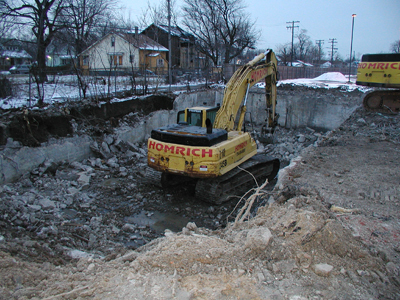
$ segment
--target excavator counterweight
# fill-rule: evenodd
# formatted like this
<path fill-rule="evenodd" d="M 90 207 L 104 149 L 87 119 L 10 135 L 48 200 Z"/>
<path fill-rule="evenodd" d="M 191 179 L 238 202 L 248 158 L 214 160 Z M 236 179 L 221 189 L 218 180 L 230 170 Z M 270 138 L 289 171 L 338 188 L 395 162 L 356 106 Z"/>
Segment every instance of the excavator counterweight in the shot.
<path fill-rule="evenodd" d="M 357 74 L 357 85 L 367 86 L 380 88 L 366 94 L 363 100 L 363 105 L 366 110 L 375 112 L 388 113 L 400 113 L 400 53 L 392 53 L 390 54 L 367 54 L 363 55 L 361 61 L 358 65 Z"/>

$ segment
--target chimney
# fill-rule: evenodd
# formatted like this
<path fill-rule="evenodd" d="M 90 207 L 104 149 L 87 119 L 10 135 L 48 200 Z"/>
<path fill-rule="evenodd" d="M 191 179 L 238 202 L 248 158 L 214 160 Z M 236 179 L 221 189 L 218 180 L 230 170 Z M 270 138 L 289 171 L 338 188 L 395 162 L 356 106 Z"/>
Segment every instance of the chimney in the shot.
<path fill-rule="evenodd" d="M 135 39 L 138 40 L 139 38 L 138 28 L 139 27 L 135 26 Z"/>

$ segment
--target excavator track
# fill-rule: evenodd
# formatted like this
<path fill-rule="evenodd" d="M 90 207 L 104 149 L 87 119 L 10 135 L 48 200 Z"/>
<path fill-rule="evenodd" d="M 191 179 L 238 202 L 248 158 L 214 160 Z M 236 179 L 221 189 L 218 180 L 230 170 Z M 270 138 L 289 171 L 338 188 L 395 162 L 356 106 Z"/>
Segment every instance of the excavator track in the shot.
<path fill-rule="evenodd" d="M 377 90 L 379 91 L 374 91 L 369 93 L 364 97 L 363 102 L 364 107 L 367 111 L 385 113 L 389 113 L 398 114 L 400 111 L 400 90 L 389 90 L 381 91 Z"/>
<path fill-rule="evenodd" d="M 255 179 L 260 186 L 267 178 L 270 181 L 274 179 L 279 170 L 280 163 L 278 159 L 263 155 L 256 155 L 236 168 L 225 174 L 223 176 L 211 179 L 199 179 L 196 185 L 195 196 L 200 200 L 218 205 L 234 197 L 240 197 L 250 189 L 256 185 Z"/>

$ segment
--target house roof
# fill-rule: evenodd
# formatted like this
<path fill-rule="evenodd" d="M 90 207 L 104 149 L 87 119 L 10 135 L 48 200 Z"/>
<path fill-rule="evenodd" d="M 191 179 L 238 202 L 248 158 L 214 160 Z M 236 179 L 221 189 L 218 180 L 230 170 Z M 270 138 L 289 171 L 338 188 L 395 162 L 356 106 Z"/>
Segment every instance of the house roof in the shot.
<path fill-rule="evenodd" d="M 297 60 L 297 61 L 292 63 L 292 66 L 297 67 L 304 67 L 302 66 L 309 67 L 313 67 L 313 65 L 302 61 L 301 60 Z"/>
<path fill-rule="evenodd" d="M 135 35 L 131 33 L 127 33 L 120 37 L 122 37 L 123 38 L 133 45 L 141 50 L 165 51 L 169 50 L 157 42 L 153 40 L 147 36 L 142 34 L 138 34 L 138 40 Z"/>
<path fill-rule="evenodd" d="M 163 46 L 155 41 L 146 36 L 142 34 L 138 34 L 138 40 L 135 35 L 131 33 L 119 34 L 121 33 L 109 33 L 102 38 L 94 43 L 86 49 L 79 54 L 78 56 L 84 54 L 92 48 L 94 47 L 107 37 L 110 35 L 116 35 L 123 39 L 134 46 L 135 47 L 141 49 L 139 50 L 161 51 L 168 51 L 168 49 Z"/>
<path fill-rule="evenodd" d="M 19 58 L 27 58 L 32 59 L 32 56 L 28 54 L 25 50 L 18 50 L 20 51 L 14 50 L 2 50 L 4 51 L 0 51 L 0 57 L 4 57 Z"/>
<path fill-rule="evenodd" d="M 178 26 L 171 26 L 170 28 L 171 36 L 176 36 L 180 38 L 181 40 L 185 41 L 189 41 L 195 37 L 191 34 L 185 31 L 181 28 Z M 162 30 L 166 33 L 168 33 L 168 25 L 157 25 L 153 23 L 144 30 L 141 32 L 143 32 L 152 26 L 156 27 Z"/>

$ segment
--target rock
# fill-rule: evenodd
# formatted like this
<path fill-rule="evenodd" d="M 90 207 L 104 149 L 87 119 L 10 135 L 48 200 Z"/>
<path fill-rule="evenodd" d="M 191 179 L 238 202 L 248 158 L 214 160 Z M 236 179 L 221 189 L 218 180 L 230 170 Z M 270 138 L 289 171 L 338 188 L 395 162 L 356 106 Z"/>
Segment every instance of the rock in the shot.
<path fill-rule="evenodd" d="M 119 151 L 119 149 L 114 145 L 110 145 L 109 147 L 111 152 L 114 153 L 118 153 Z"/>
<path fill-rule="evenodd" d="M 118 160 L 116 157 L 111 157 L 113 158 L 108 159 L 106 163 L 109 167 L 113 168 L 117 168 L 119 167 Z"/>
<path fill-rule="evenodd" d="M 184 227 L 182 229 L 182 234 L 187 235 L 191 235 L 191 232 L 188 228 Z"/>
<path fill-rule="evenodd" d="M 52 209 L 56 207 L 56 203 L 47 198 L 46 198 L 39 200 L 38 204 L 44 209 Z"/>
<path fill-rule="evenodd" d="M 362 125 L 366 125 L 366 123 L 365 119 L 361 118 L 360 117 L 357 121 L 358 124 Z"/>
<path fill-rule="evenodd" d="M 292 259 L 288 260 L 286 260 L 280 261 L 274 264 L 273 265 L 273 269 L 274 273 L 289 273 L 296 269 L 297 269 L 296 261 Z"/>
<path fill-rule="evenodd" d="M 69 250 L 71 251 L 67 252 L 67 255 L 74 259 L 87 258 L 92 256 L 92 255 L 86 252 L 74 249 L 75 250 Z"/>
<path fill-rule="evenodd" d="M 301 267 L 306 269 L 310 267 L 312 261 L 312 257 L 309 254 L 305 253 L 301 253 L 297 254 L 298 261 Z"/>
<path fill-rule="evenodd" d="M 138 253 L 133 251 L 132 251 L 116 259 L 116 262 L 127 262 L 125 261 L 131 262 L 137 258 L 138 257 Z"/>
<path fill-rule="evenodd" d="M 78 189 L 74 187 L 71 187 L 67 189 L 67 193 L 70 195 L 74 195 L 79 192 L 79 189 Z"/>
<path fill-rule="evenodd" d="M 305 136 L 306 135 L 301 134 L 299 135 L 298 136 L 298 142 L 300 143 L 304 143 L 306 139 Z"/>
<path fill-rule="evenodd" d="M 136 228 L 136 226 L 132 224 L 126 223 L 121 229 L 122 231 L 129 232 L 135 232 Z"/>
<path fill-rule="evenodd" d="M 82 173 L 78 173 L 79 177 L 77 180 L 79 184 L 81 184 L 83 186 L 89 185 L 90 180 L 91 176 L 92 175 L 88 175 L 84 172 L 80 172 Z"/>
<path fill-rule="evenodd" d="M 261 228 L 252 229 L 248 231 L 246 238 L 245 244 L 245 248 L 250 249 L 254 251 L 258 251 L 258 250 L 262 251 L 266 249 L 269 243 L 272 238 L 272 234 L 269 229 L 265 227 L 261 227 Z"/>
<path fill-rule="evenodd" d="M 46 161 L 42 163 L 39 167 L 39 173 L 42 174 L 50 174 L 54 176 L 56 174 L 58 166 L 58 164 L 57 164 L 51 160 L 46 160 Z"/>
<path fill-rule="evenodd" d="M 396 265 L 392 262 L 388 262 L 386 265 L 386 269 L 391 276 L 399 276 L 400 274 L 399 270 Z"/>
<path fill-rule="evenodd" d="M 313 267 L 315 274 L 326 277 L 329 276 L 333 269 L 333 266 L 330 265 L 325 263 L 320 263 L 322 264 L 317 264 Z"/>
<path fill-rule="evenodd" d="M 174 234 L 171 230 L 167 229 L 165 229 L 164 234 L 167 238 L 168 237 L 174 236 Z"/>
<path fill-rule="evenodd" d="M 38 205 L 28 205 L 29 209 L 31 209 L 33 211 L 37 211 L 41 210 L 42 206 Z"/>
<path fill-rule="evenodd" d="M 197 225 L 193 222 L 188 222 L 186 226 L 186 228 L 192 231 L 197 231 Z"/>
<path fill-rule="evenodd" d="M 108 144 L 108 145 L 112 145 L 114 143 L 114 139 L 113 136 L 109 135 L 104 138 L 104 142 Z"/>

